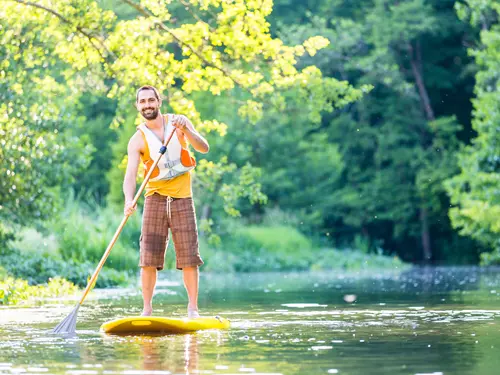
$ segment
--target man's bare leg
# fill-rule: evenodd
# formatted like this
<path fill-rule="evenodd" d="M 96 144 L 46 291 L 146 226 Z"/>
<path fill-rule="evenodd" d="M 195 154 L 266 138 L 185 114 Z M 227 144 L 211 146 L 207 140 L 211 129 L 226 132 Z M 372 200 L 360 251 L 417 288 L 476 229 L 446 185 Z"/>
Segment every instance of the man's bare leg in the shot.
<path fill-rule="evenodd" d="M 189 301 L 188 306 L 188 318 L 195 318 L 199 317 L 198 310 L 198 294 L 199 274 L 198 267 L 188 267 L 183 269 L 183 275 L 184 283 L 188 296 Z"/>
<path fill-rule="evenodd" d="M 141 276 L 142 292 L 144 304 L 143 311 L 141 315 L 144 316 L 148 316 L 152 315 L 152 300 L 155 287 L 157 279 L 157 271 L 156 267 L 142 267 L 141 272 Z"/>

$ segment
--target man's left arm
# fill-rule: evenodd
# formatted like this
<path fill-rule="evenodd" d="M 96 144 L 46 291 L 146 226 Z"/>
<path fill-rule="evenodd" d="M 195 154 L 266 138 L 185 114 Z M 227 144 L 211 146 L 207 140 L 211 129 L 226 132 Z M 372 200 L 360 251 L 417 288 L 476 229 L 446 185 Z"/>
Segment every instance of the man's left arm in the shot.
<path fill-rule="evenodd" d="M 186 116 L 182 115 L 175 115 L 173 121 L 173 125 L 177 128 L 181 130 L 189 142 L 193 147 L 197 151 L 203 153 L 209 153 L 209 145 L 206 139 L 197 132 L 193 125 Z"/>

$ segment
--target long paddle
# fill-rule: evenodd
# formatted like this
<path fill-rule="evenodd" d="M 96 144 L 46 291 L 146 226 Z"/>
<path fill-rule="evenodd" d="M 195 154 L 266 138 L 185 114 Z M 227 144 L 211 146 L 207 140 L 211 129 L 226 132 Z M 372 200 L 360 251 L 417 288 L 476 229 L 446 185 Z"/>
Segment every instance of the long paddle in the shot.
<path fill-rule="evenodd" d="M 53 329 L 52 333 L 61 334 L 74 335 L 76 332 L 76 321 L 79 308 L 92 288 L 97 279 L 98 275 L 118 238 L 129 217 L 128 215 L 125 215 L 121 222 L 99 263 L 87 285 L 85 290 L 81 298 L 78 303 L 66 318 Z M 174 128 L 169 137 L 165 141 L 163 145 L 159 150 L 159 154 L 148 172 L 134 198 L 133 202 L 133 206 L 135 206 L 159 161 L 166 151 L 167 150 L 167 146 L 177 128 Z"/>

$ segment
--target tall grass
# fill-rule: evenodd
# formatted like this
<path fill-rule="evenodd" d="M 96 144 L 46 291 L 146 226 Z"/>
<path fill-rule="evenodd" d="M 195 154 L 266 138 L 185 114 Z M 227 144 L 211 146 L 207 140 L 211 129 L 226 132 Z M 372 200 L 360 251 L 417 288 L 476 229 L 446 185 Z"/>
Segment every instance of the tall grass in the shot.
<path fill-rule="evenodd" d="M 205 253 L 206 270 L 228 272 L 242 272 L 328 270 L 364 270 L 401 268 L 405 265 L 399 258 L 384 256 L 380 254 L 369 254 L 366 248 L 359 250 L 342 250 L 317 246 L 309 239 L 292 226 L 280 225 L 263 226 L 259 225 L 245 225 L 241 221 L 239 225 L 231 224 L 231 230 L 222 239 L 221 243 L 218 247 L 210 246 L 202 240 L 202 257 Z"/>
<path fill-rule="evenodd" d="M 122 210 L 107 207 L 103 207 L 91 200 L 78 200 L 70 197 L 66 202 L 62 211 L 49 222 L 44 223 L 44 235 L 33 228 L 25 228 L 19 232 L 16 240 L 11 242 L 7 250 L 0 254 L 0 262 L 10 275 L 26 280 L 31 284 L 38 284 L 45 283 L 50 279 L 59 276 L 81 286 L 85 286 L 88 279 L 95 269 L 123 217 Z M 96 286 L 103 287 L 124 284 L 129 282 L 131 276 L 135 275 L 138 269 L 138 241 L 140 234 L 141 220 L 140 213 L 131 216 L 109 256 L 100 274 Z"/>
<path fill-rule="evenodd" d="M 368 252 L 368 245 L 358 239 L 353 245 L 361 249 L 342 251 L 319 245 L 297 230 L 293 216 L 284 214 L 274 210 L 259 225 L 255 224 L 250 225 L 244 220 L 229 219 L 220 234 L 221 242 L 217 245 L 209 245 L 204 238 L 200 238 L 200 252 L 205 262 L 204 271 L 225 272 L 239 272 L 343 269 L 350 270 L 402 267 L 403 263 L 398 259 Z M 94 202 L 87 200 L 68 199 L 64 208 L 59 215 L 45 225 L 48 235 L 43 235 L 33 230 L 24 230 L 21 238 L 13 243 L 15 248 L 10 252 L 0 256 L 1 263 L 10 274 L 25 279 L 31 284 L 45 283 L 52 278 L 60 276 L 78 285 L 86 285 L 87 280 L 97 265 L 123 217 L 121 209 L 100 206 Z M 111 253 L 97 281 L 97 286 L 102 287 L 126 283 L 138 273 L 139 241 L 141 226 L 141 213 L 137 212 L 130 217 Z M 171 240 L 166 257 L 165 268 L 175 269 L 175 256 Z"/>
<path fill-rule="evenodd" d="M 68 202 L 58 218 L 50 223 L 48 229 L 57 237 L 59 253 L 63 259 L 67 261 L 71 260 L 78 263 L 91 262 L 97 265 L 114 234 L 123 217 L 123 213 L 117 209 L 108 207 L 104 208 L 93 202 L 79 202 L 75 200 Z M 141 224 L 140 214 L 136 213 L 129 218 L 118 240 L 115 244 L 106 263 L 108 267 L 121 271 L 130 270 L 138 266 L 138 242 L 140 234 Z"/>

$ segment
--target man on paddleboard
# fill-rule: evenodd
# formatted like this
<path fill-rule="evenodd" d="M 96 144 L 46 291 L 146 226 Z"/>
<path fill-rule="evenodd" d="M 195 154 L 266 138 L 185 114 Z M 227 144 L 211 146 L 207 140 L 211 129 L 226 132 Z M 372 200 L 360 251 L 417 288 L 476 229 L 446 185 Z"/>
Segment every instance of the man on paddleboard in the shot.
<path fill-rule="evenodd" d="M 173 134 L 167 146 L 167 151 L 160 160 L 145 188 L 145 199 L 140 240 L 140 259 L 142 292 L 144 303 L 142 315 L 147 316 L 152 315 L 152 298 L 157 279 L 157 271 L 163 269 L 165 252 L 169 239 L 169 228 L 172 235 L 176 256 L 176 268 L 182 270 L 185 287 L 188 295 L 188 318 L 199 318 L 197 302 L 199 273 L 198 268 L 203 262 L 199 253 L 198 236 L 194 204 L 192 197 L 191 171 L 196 165 L 187 148 L 188 142 L 197 152 L 206 153 L 210 150 L 208 143 L 195 129 L 192 123 L 184 115 L 162 114 L 160 109 L 162 101 L 158 90 L 151 86 L 144 86 L 138 89 L 136 96 L 136 108 L 145 120 L 137 129 L 128 144 L 128 161 L 123 186 L 125 199 L 124 214 L 129 216 L 137 209 L 133 204 L 139 163 L 142 161 L 146 169 L 152 165 L 165 141 Z"/>

